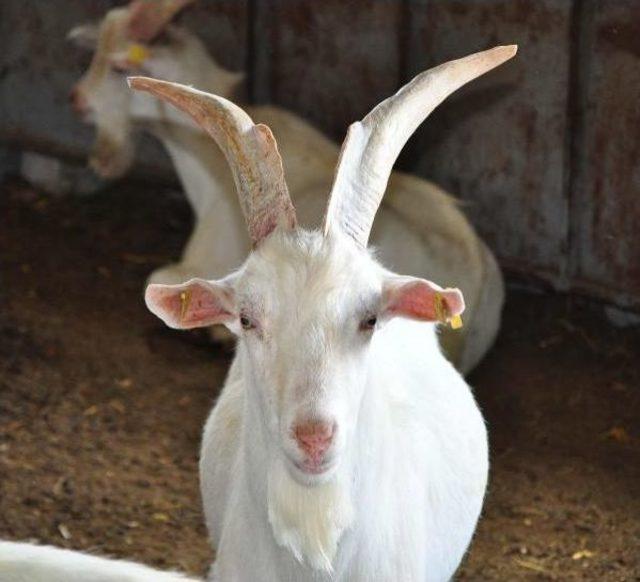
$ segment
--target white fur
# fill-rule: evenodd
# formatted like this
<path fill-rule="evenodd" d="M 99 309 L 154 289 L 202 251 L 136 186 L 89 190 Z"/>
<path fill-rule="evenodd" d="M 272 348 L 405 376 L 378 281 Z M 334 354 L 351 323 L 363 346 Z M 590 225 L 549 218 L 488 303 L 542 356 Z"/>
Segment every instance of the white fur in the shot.
<path fill-rule="evenodd" d="M 93 155 L 93 166 L 107 175 L 120 173 L 132 162 L 132 142 L 130 131 L 132 127 L 144 128 L 160 139 L 170 155 L 196 217 L 195 226 L 179 263 L 163 267 L 151 275 L 150 282 L 172 284 L 194 277 L 218 278 L 240 265 L 250 247 L 231 176 L 224 157 L 207 136 L 180 112 L 146 95 L 128 91 L 123 75 L 106 68 L 102 76 L 86 75 L 79 84 L 94 110 L 93 119 L 97 125 L 99 139 Z M 441 339 L 446 353 L 464 374 L 472 369 L 490 348 L 498 331 L 504 296 L 502 276 L 494 258 L 449 196 L 431 182 L 394 171 L 372 234 L 373 244 L 379 247 L 383 262 L 396 270 L 430 278 L 461 289 L 467 300 L 464 330 L 455 334 L 443 329 Z M 316 227 L 323 216 L 326 196 L 330 189 L 338 154 L 337 146 L 300 118 L 280 108 L 269 106 L 247 106 L 246 110 L 256 123 L 265 123 L 272 129 L 278 142 L 290 191 L 302 225 Z M 136 73 L 194 86 L 202 90 L 232 99 L 242 76 L 225 70 L 215 63 L 199 40 L 187 31 L 173 27 L 169 31 L 170 44 L 151 47 L 151 56 Z M 125 17 L 124 9 L 109 12 L 111 20 Z M 126 50 L 126 42 L 121 46 L 112 47 L 116 53 Z"/>
<path fill-rule="evenodd" d="M 292 236 L 272 235 L 250 258 L 233 280 L 239 308 L 266 322 L 260 338 L 252 331 L 242 332 L 236 357 L 223 392 L 205 427 L 200 465 L 202 494 L 210 536 L 218 555 L 209 580 L 230 581 L 446 581 L 452 577 L 470 542 L 483 501 L 488 469 L 486 433 L 482 417 L 463 378 L 440 353 L 434 324 L 395 319 L 383 323 L 370 341 L 363 340 L 355 326 L 361 308 L 375 303 L 388 272 L 351 242 L 324 239 L 317 233 L 299 233 Z M 337 418 L 339 440 L 335 444 L 336 469 L 318 478 L 299 474 L 290 461 L 297 453 L 288 428 L 296 418 L 309 413 Z"/>
<path fill-rule="evenodd" d="M 0 582 L 197 582 L 195 579 L 176 573 L 158 571 L 132 562 L 109 560 L 77 552 L 45 546 L 38 546 L 24 543 L 0 541 Z"/>
<path fill-rule="evenodd" d="M 276 459 L 268 469 L 267 501 L 269 521 L 272 527 L 277 544 L 290 550 L 299 562 L 306 560 L 313 568 L 331 573 L 333 560 L 336 554 L 338 542 L 343 533 L 353 523 L 353 509 L 350 491 L 350 483 L 336 479 L 318 485 L 312 489 L 300 484 L 292 479 L 281 459 Z"/>

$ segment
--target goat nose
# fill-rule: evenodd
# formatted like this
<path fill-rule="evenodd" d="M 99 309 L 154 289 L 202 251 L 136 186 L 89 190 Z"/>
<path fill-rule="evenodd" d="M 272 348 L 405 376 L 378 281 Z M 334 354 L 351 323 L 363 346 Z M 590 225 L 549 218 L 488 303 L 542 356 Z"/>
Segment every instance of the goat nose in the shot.
<path fill-rule="evenodd" d="M 81 91 L 78 86 L 74 86 L 71 90 L 69 94 L 69 101 L 71 105 L 75 112 L 81 114 L 85 113 L 88 109 L 88 104 L 86 98 Z"/>
<path fill-rule="evenodd" d="M 296 425 L 294 431 L 295 437 L 299 446 L 306 455 L 312 460 L 316 462 L 320 462 L 333 441 L 335 430 L 335 423 L 331 423 L 322 421 L 312 421 L 301 423 Z"/>

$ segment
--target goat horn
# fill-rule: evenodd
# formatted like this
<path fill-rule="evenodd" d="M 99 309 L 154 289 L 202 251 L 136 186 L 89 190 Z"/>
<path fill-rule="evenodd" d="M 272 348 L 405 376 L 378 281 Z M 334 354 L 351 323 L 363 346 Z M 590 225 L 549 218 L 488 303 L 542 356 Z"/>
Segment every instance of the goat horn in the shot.
<path fill-rule="evenodd" d="M 150 42 L 163 31 L 178 14 L 196 0 L 133 0 L 129 6 L 129 13 L 127 26 L 129 37 L 133 40 L 143 42 Z"/>
<path fill-rule="evenodd" d="M 296 225 L 296 217 L 285 180 L 282 161 L 274 136 L 266 125 L 255 125 L 249 115 L 239 107 L 226 99 L 179 84 L 142 77 L 130 77 L 128 81 L 131 88 L 149 93 L 170 103 L 187 114 L 214 139 L 223 152 L 230 166 L 253 245 L 257 245 L 278 226 L 293 229 Z"/>
<path fill-rule="evenodd" d="M 350 236 L 362 247 L 366 247 L 375 215 L 380 204 L 393 166 L 402 148 L 417 128 L 442 101 L 461 86 L 512 58 L 516 54 L 517 45 L 497 47 L 446 63 L 421 73 L 391 97 L 380 103 L 361 121 L 350 126 L 340 154 L 325 216 L 324 234 L 337 227 Z"/>

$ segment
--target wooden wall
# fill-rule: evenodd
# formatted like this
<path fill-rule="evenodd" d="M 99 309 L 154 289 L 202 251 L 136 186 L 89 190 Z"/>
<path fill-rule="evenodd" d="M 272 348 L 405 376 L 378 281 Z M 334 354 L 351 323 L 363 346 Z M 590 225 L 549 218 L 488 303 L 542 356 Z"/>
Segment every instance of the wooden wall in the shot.
<path fill-rule="evenodd" d="M 228 68 L 247 70 L 251 101 L 277 103 L 303 115 L 335 139 L 341 140 L 347 126 L 423 68 L 501 43 L 519 43 L 520 50 L 516 60 L 463 89 L 439 109 L 409 143 L 399 162 L 401 168 L 431 178 L 462 199 L 466 212 L 509 270 L 533 276 L 558 288 L 586 293 L 640 310 L 640 2 L 636 0 L 272 0 L 202 0 L 185 18 L 185 23 L 203 36 L 213 55 Z M 97 17 L 116 3 L 108 0 L 3 0 L 0 6 L 0 134 L 14 143 L 65 153 L 83 152 L 91 133 L 80 127 L 65 105 L 66 91 L 82 69 L 84 59 L 64 42 L 64 34 L 73 24 Z M 153 147 L 144 156 L 168 164 Z"/>

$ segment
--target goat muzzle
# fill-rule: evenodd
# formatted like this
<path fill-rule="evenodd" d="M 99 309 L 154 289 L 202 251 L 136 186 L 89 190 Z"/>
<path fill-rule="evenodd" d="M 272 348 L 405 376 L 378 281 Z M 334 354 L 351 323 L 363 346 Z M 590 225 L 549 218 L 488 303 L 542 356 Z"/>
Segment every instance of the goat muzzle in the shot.
<path fill-rule="evenodd" d="M 319 472 L 323 467 L 327 453 L 333 442 L 336 430 L 336 426 L 334 422 L 319 421 L 309 421 L 296 424 L 293 431 L 298 447 L 305 457 L 301 468 L 309 472 Z"/>
<path fill-rule="evenodd" d="M 70 90 L 68 97 L 69 102 L 74 112 L 78 115 L 82 117 L 88 114 L 89 110 L 89 104 L 87 99 L 80 87 L 76 85 Z"/>

